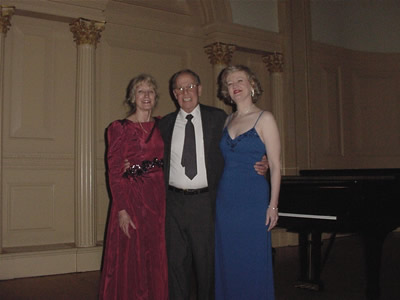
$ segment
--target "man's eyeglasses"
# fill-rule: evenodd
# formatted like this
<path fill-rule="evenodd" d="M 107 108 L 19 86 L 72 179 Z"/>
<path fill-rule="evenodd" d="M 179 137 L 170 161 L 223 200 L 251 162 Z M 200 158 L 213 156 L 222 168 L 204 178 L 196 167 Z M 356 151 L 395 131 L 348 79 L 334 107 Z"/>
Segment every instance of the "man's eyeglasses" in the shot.
<path fill-rule="evenodd" d="M 191 84 L 185 87 L 180 87 L 175 89 L 179 94 L 183 94 L 186 91 L 194 91 L 192 90 L 198 86 L 195 84 Z"/>

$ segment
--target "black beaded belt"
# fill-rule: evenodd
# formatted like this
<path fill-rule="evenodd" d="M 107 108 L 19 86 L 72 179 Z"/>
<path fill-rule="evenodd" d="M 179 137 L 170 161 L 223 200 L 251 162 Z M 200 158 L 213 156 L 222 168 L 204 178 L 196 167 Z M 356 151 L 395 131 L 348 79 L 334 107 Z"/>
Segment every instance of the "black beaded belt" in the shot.
<path fill-rule="evenodd" d="M 163 159 L 154 158 L 153 161 L 146 160 L 141 162 L 141 164 L 136 164 L 132 165 L 125 171 L 124 176 L 127 177 L 134 177 L 143 175 L 148 172 L 152 169 L 156 167 L 162 168 L 163 166 Z"/>
<path fill-rule="evenodd" d="M 169 185 L 168 188 L 168 190 L 180 193 L 183 193 L 185 195 L 192 195 L 199 194 L 203 193 L 208 192 L 208 187 L 197 189 L 182 189 L 174 187 Z"/>

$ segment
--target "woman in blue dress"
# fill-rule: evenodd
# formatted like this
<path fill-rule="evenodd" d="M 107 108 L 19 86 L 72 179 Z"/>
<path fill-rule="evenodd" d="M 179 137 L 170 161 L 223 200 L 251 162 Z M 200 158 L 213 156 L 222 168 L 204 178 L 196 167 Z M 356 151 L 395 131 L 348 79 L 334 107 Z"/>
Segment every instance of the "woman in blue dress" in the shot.
<path fill-rule="evenodd" d="M 270 112 L 259 109 L 255 104 L 262 92 L 260 84 L 253 72 L 248 67 L 239 65 L 227 67 L 220 76 L 220 93 L 227 101 L 232 101 L 236 104 L 237 110 L 227 118 L 220 146 L 225 162 L 224 172 L 219 185 L 216 207 L 216 247 L 215 260 L 216 300 L 255 300 L 274 299 L 274 291 L 271 238 L 271 229 L 276 226 L 278 218 L 278 202 L 281 176 L 280 167 L 280 141 L 277 126 L 273 116 Z M 259 176 L 254 170 L 253 165 L 266 153 L 270 171 L 270 184 L 263 176 Z"/>

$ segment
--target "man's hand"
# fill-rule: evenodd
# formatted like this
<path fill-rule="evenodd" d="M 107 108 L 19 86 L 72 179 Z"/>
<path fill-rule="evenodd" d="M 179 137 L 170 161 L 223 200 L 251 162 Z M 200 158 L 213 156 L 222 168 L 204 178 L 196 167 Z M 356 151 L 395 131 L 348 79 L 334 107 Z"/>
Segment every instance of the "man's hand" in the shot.
<path fill-rule="evenodd" d="M 268 161 L 266 156 L 265 154 L 262 158 L 262 160 L 255 163 L 254 168 L 257 173 L 258 174 L 264 176 L 265 176 L 268 170 L 269 166 Z"/>

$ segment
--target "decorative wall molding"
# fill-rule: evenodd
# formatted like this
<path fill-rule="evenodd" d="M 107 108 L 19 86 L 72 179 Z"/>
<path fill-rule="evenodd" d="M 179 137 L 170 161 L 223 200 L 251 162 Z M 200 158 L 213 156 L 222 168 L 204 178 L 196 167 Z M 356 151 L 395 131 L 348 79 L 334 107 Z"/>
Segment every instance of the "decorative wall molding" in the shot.
<path fill-rule="evenodd" d="M 133 6 L 145 7 L 152 9 L 160 10 L 164 12 L 172 13 L 182 15 L 186 15 L 190 16 L 193 15 L 190 6 L 190 1 L 175 0 L 163 1 L 157 1 L 137 0 L 113 0 L 119 2 Z"/>
<path fill-rule="evenodd" d="M 101 22 L 80 18 L 70 24 L 70 29 L 73 34 L 74 40 L 77 45 L 82 45 L 87 44 L 96 46 L 100 41 L 101 36 L 101 32 L 105 29 L 105 22 Z"/>
<path fill-rule="evenodd" d="M 267 69 L 272 73 L 282 73 L 283 71 L 283 67 L 284 63 L 283 54 L 274 52 L 276 53 L 266 55 L 263 57 L 263 61 L 266 65 Z"/>
<path fill-rule="evenodd" d="M 232 58 L 232 56 L 236 48 L 236 46 L 234 45 L 217 42 L 210 45 L 204 47 L 205 49 L 205 53 L 207 54 L 211 64 L 214 65 L 218 64 L 227 65 L 229 64 Z"/>
<path fill-rule="evenodd" d="M 99 270 L 101 265 L 102 251 L 102 247 L 98 246 L 87 248 L 64 247 L 66 245 L 60 245 L 59 249 L 47 250 L 40 250 L 36 248 L 34 251 L 27 249 L 20 248 L 18 252 L 9 253 L 10 251 L 6 248 L 4 249 L 4 253 L 0 255 L 0 280 L 28 277 L 79 272 Z M 41 248 L 46 248 L 46 245 Z"/>
<path fill-rule="evenodd" d="M 15 7 L 13 6 L 0 5 L 0 31 L 5 35 L 6 35 L 11 25 L 11 18 L 15 11 Z"/>
<path fill-rule="evenodd" d="M 239 24 L 232 24 L 215 23 L 209 24 L 203 26 L 204 33 L 206 37 L 206 45 L 218 42 L 229 44 L 235 44 L 236 48 L 248 49 L 252 49 L 252 51 L 260 51 L 265 52 L 265 54 L 277 52 L 283 53 L 283 37 L 277 33 L 265 31 L 260 29 L 247 27 Z"/>
<path fill-rule="evenodd" d="M 8 1 L 7 2 L 15 2 L 15 15 L 49 20 L 66 23 L 69 23 L 78 17 L 89 19 L 100 20 L 104 20 L 104 11 L 106 7 L 106 3 L 112 0 L 105 0 L 87 1 L 83 6 L 81 1 L 61 0 L 42 0 L 38 1 L 28 0 Z"/>
<path fill-rule="evenodd" d="M 58 169 L 66 170 L 70 170 L 74 168 L 74 158 L 73 154 L 67 154 L 45 153 L 4 153 L 3 160 L 3 167 L 8 170 L 16 169 L 31 170 L 60 170 Z"/>

